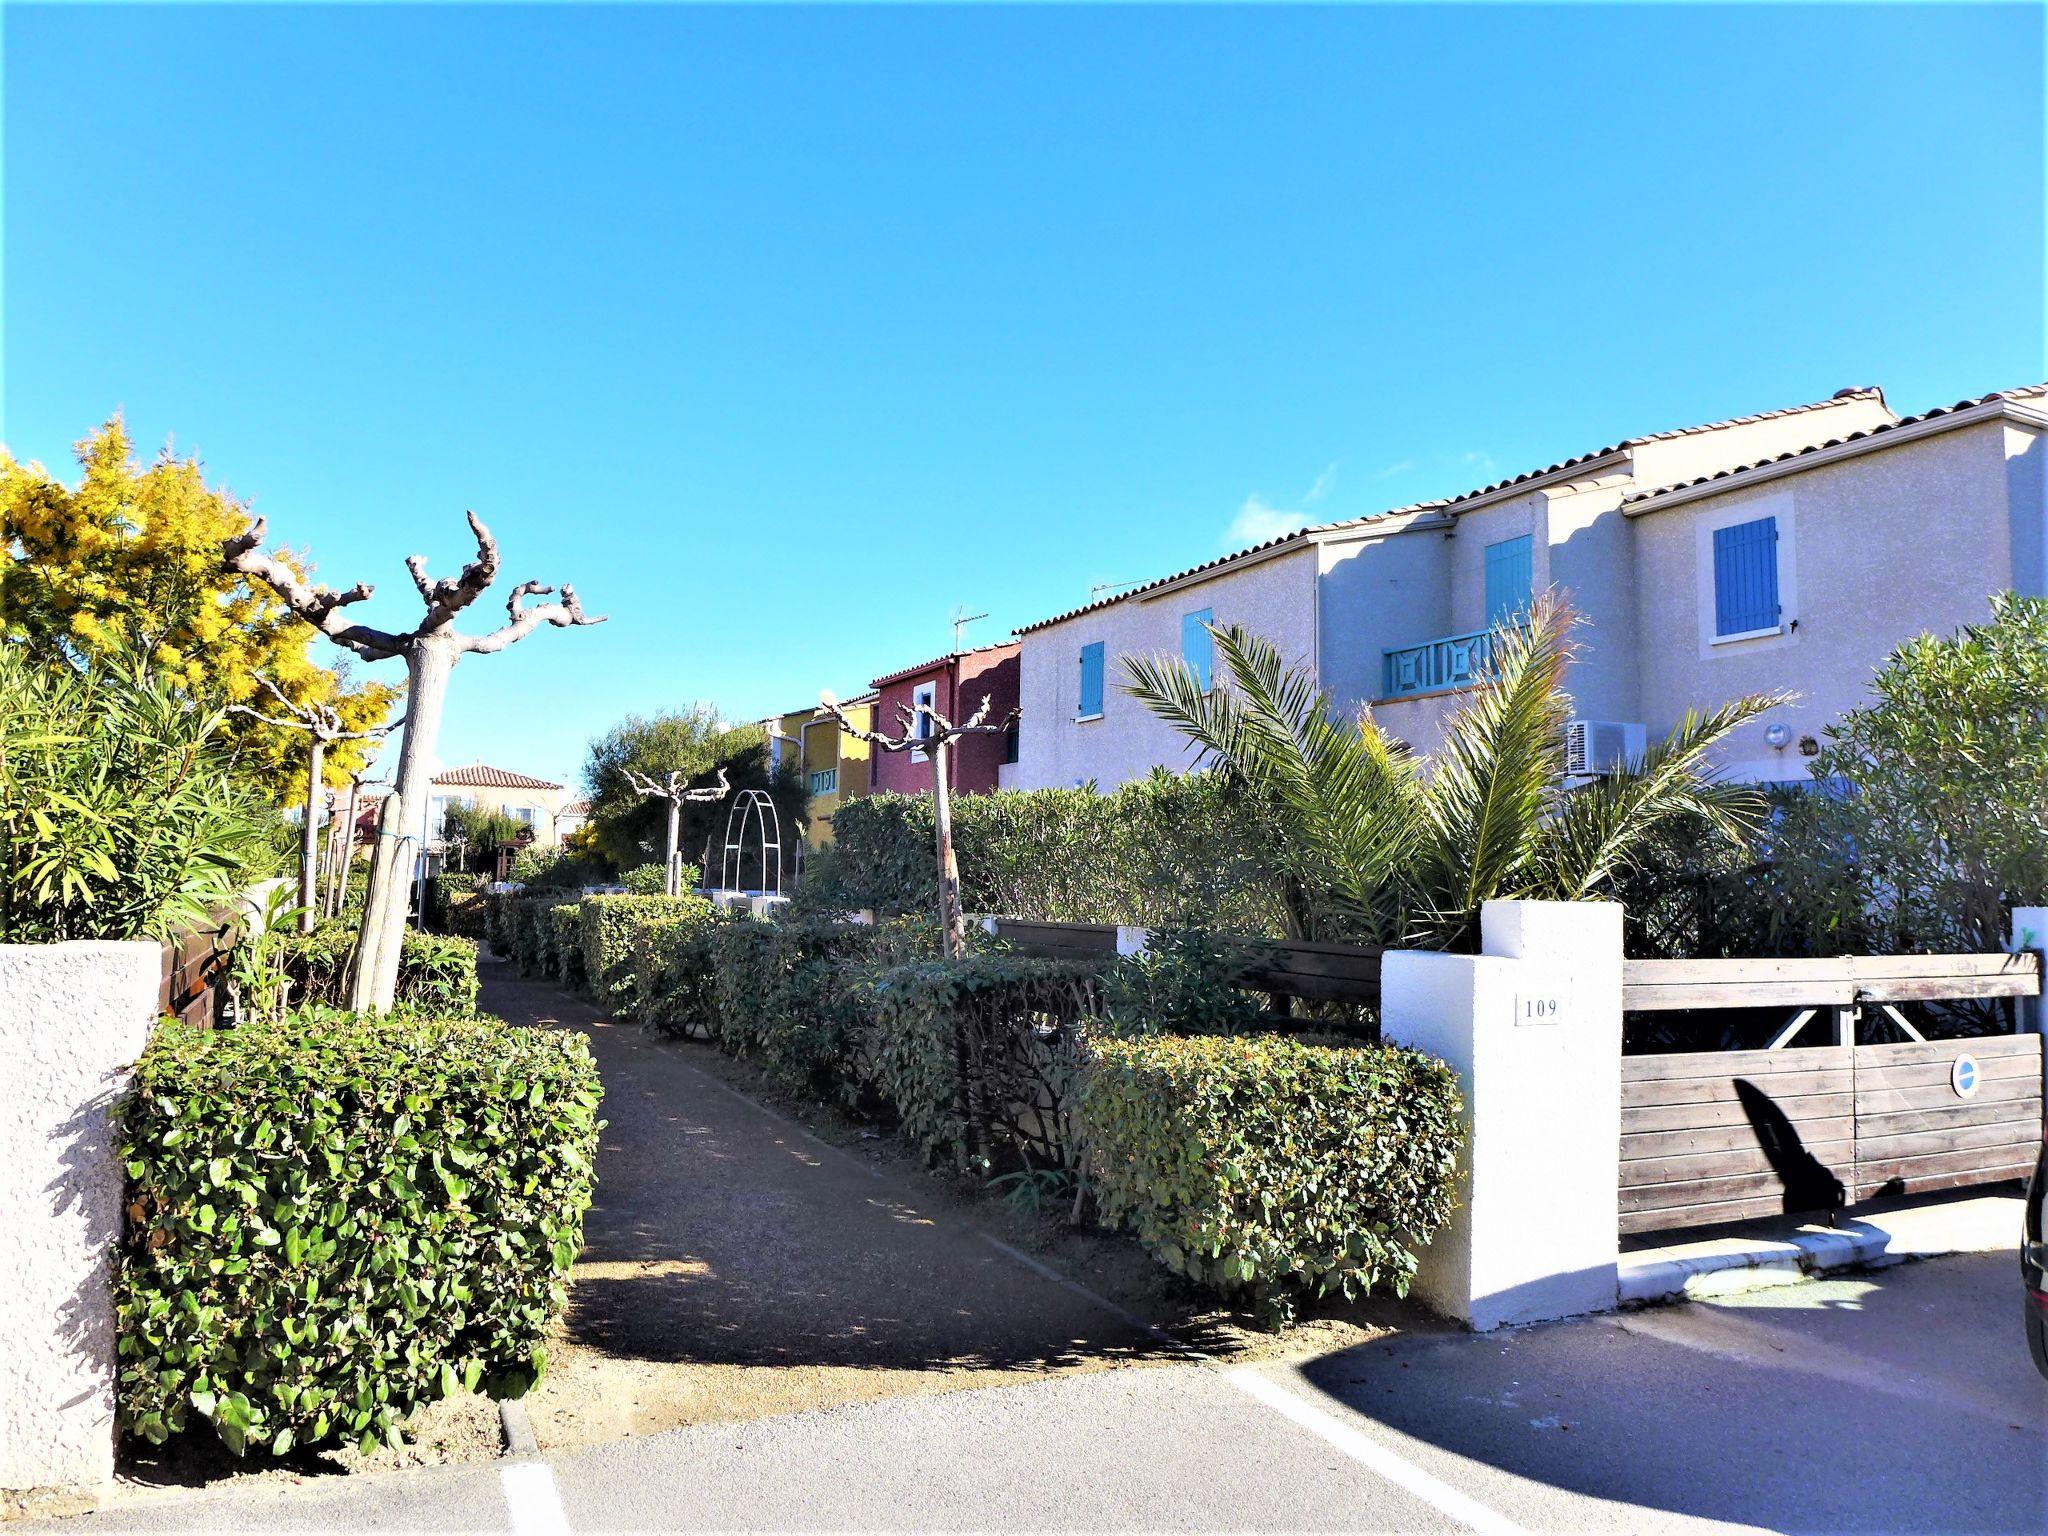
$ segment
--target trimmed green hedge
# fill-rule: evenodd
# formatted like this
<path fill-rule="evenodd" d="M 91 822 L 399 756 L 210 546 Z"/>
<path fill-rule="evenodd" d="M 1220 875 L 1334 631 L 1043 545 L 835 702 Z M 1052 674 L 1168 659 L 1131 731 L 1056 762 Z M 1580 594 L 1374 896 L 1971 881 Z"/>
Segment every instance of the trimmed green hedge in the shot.
<path fill-rule="evenodd" d="M 578 903 L 557 903 L 549 909 L 550 934 L 549 975 L 572 990 L 582 991 L 585 983 L 585 964 L 582 949 L 580 912 Z"/>
<path fill-rule="evenodd" d="M 432 1016 L 465 1016 L 475 1012 L 479 1000 L 478 945 L 471 939 L 407 928 L 402 939 L 394 1006 L 397 1011 Z M 276 935 L 280 962 L 290 985 L 290 999 L 295 1006 L 342 1007 L 348 1000 L 348 970 L 357 942 L 356 925 L 343 919 L 321 925 L 312 935 Z"/>
<path fill-rule="evenodd" d="M 1462 1138 L 1458 1084 L 1452 1068 L 1421 1053 L 1397 1047 L 1319 1045 L 1275 1037 L 1157 1037 L 1091 1040 L 1080 1076 L 1079 1111 L 1088 1172 L 1106 1220 L 1127 1224 L 1162 1264 L 1223 1294 L 1248 1292 L 1270 1322 L 1286 1322 L 1297 1293 L 1360 1295 L 1378 1286 L 1405 1294 L 1416 1269 L 1416 1253 L 1449 1217 Z"/>
<path fill-rule="evenodd" d="M 635 937 L 646 924 L 668 917 L 686 917 L 701 924 L 715 911 L 706 899 L 690 895 L 673 898 L 658 894 L 597 894 L 584 897 L 579 905 L 580 943 L 588 988 L 593 999 L 603 1008 L 623 1010 L 631 1005 L 636 992 Z"/>
<path fill-rule="evenodd" d="M 558 892 L 543 890 L 537 893 L 520 893 L 511 898 L 509 912 L 509 930 L 512 958 L 521 976 L 538 977 L 548 975 L 553 936 L 551 910 L 557 902 Z"/>
<path fill-rule="evenodd" d="M 656 1032 L 677 1037 L 709 1038 L 715 1032 L 716 1018 L 712 945 L 717 934 L 728 924 L 751 919 L 731 917 L 704 901 L 685 911 L 655 912 L 638 921 L 631 934 L 633 987 L 630 1000 L 633 1017 Z"/>
<path fill-rule="evenodd" d="M 1070 1100 L 1075 1032 L 1096 1004 L 1097 968 L 1086 964 L 1005 954 L 979 954 L 956 960 L 934 958 L 891 967 L 874 976 L 868 994 L 872 1025 L 861 1050 L 866 1077 L 894 1110 L 902 1132 L 926 1153 L 989 1172 L 998 1153 L 1011 1152 L 1029 1165 L 1064 1165 L 1071 1154 Z"/>
<path fill-rule="evenodd" d="M 1040 919 L 1186 927 L 1278 937 L 1287 933 L 1282 884 L 1266 855 L 1272 841 L 1257 808 L 1215 774 L 1176 775 L 1161 771 L 1108 792 L 1069 788 L 958 796 L 953 803 L 955 844 L 966 910 Z M 850 801 L 835 811 L 833 848 L 796 894 L 801 909 L 824 912 L 870 909 L 882 917 L 930 911 L 936 903 L 932 798 L 879 793 Z"/>
<path fill-rule="evenodd" d="M 414 1409 L 462 1386 L 517 1397 L 544 1371 L 544 1336 L 562 1309 L 592 1189 L 601 1085 L 585 1039 L 572 1032 L 507 1028 L 493 1021 L 371 1019 L 330 1013 L 219 1032 L 161 1023 L 145 1051 L 115 1125 L 131 1201 L 117 1276 L 120 1425 L 154 1443 L 194 1422 L 208 1421 L 230 1451 L 397 1440 Z"/>
<path fill-rule="evenodd" d="M 790 920 L 773 922 L 735 921 L 721 925 L 708 938 L 716 1038 L 735 1055 L 757 1058 L 770 1073 L 790 1085 L 827 1097 L 849 1099 L 858 1092 L 861 1074 L 854 1060 L 873 1006 L 867 990 L 868 973 L 879 964 L 902 959 L 916 940 L 901 927 Z"/>

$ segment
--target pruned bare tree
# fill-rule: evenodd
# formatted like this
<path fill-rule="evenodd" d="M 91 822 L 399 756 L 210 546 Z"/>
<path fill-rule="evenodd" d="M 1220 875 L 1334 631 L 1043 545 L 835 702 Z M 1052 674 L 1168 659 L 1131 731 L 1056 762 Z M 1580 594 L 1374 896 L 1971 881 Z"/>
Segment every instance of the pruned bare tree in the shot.
<path fill-rule="evenodd" d="M 472 511 L 468 517 L 478 555 L 453 578 L 429 580 L 424 556 L 412 555 L 404 561 L 426 609 L 420 624 L 399 634 L 353 621 L 345 610 L 371 596 L 373 588 L 363 583 L 341 592 L 310 586 L 286 560 L 262 549 L 267 524 L 261 518 L 222 547 L 227 567 L 268 584 L 299 617 L 338 644 L 369 660 L 402 657 L 408 670 L 409 704 L 394 793 L 387 803 L 373 859 L 369 895 L 357 948 L 350 1005 L 364 1011 L 385 1012 L 392 1006 L 406 915 L 406 876 L 400 872 L 402 857 L 417 858 L 424 845 L 429 782 L 450 674 L 462 656 L 498 653 L 543 625 L 570 627 L 604 622 L 583 612 L 572 586 L 562 584 L 559 601 L 521 605 L 525 598 L 554 595 L 556 588 L 530 580 L 511 589 L 506 606 L 507 622 L 485 635 L 467 635 L 454 628 L 455 619 L 492 585 L 501 566 L 498 545 L 483 522 Z"/>
<path fill-rule="evenodd" d="M 672 898 L 681 895 L 681 855 L 679 849 L 681 807 L 686 803 L 711 803 L 723 799 L 731 789 L 726 771 L 721 765 L 714 785 L 688 788 L 686 773 L 672 769 L 659 779 L 628 767 L 623 770 L 633 789 L 643 797 L 667 801 L 665 857 L 665 893 Z"/>
<path fill-rule="evenodd" d="M 309 740 L 309 763 L 300 834 L 299 927 L 302 934 L 311 934 L 317 922 L 320 903 L 318 816 L 326 748 L 332 743 L 379 739 L 405 723 L 405 716 L 365 730 L 348 731 L 333 705 L 294 703 L 271 679 L 259 675 L 257 681 L 286 714 L 282 719 L 239 703 L 229 708 L 276 728 L 304 732 Z"/>
<path fill-rule="evenodd" d="M 958 867 L 952 836 L 950 792 L 952 750 L 957 739 L 971 735 L 1005 733 L 1020 713 L 1015 708 L 1000 721 L 990 723 L 991 699 L 985 694 L 975 712 L 958 725 L 928 706 L 897 705 L 904 733 L 893 737 L 855 726 L 830 691 L 822 693 L 816 718 L 835 720 L 842 731 L 884 752 L 926 752 L 933 767 L 939 917 L 944 951 L 950 957 L 963 956 L 966 948 L 965 918 L 960 899 Z M 920 730 L 921 718 L 929 728 Z"/>

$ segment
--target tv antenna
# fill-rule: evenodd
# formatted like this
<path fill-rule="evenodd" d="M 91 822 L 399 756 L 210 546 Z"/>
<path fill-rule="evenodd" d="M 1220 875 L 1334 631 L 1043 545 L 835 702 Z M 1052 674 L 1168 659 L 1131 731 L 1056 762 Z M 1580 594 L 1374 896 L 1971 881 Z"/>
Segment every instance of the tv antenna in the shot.
<path fill-rule="evenodd" d="M 950 619 L 953 627 L 953 647 L 956 652 L 965 650 L 965 635 L 967 626 L 972 623 L 989 617 L 988 613 L 969 614 L 965 605 L 958 605 Z"/>

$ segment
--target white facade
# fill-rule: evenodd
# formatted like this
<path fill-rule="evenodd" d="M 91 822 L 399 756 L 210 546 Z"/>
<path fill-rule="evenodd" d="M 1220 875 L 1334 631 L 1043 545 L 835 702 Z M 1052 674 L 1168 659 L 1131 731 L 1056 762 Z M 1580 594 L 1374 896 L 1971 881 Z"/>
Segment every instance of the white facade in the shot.
<path fill-rule="evenodd" d="M 2048 385 L 1899 420 L 1876 390 L 1849 391 L 1817 405 L 1639 439 L 1443 502 L 1306 531 L 1023 631 L 1021 752 L 1003 787 L 1122 783 L 1157 766 L 1186 767 L 1186 743 L 1121 692 L 1121 655 L 1179 651 L 1185 614 L 1207 608 L 1219 624 L 1242 624 L 1313 670 L 1342 713 L 1368 708 L 1388 731 L 1427 754 L 1471 689 L 1465 647 L 1492 621 L 1489 567 L 1566 598 L 1582 618 L 1568 683 L 1578 717 L 1643 727 L 1654 741 L 1692 708 L 1710 708 L 1746 693 L 1793 692 L 1798 698 L 1745 729 L 1724 753 L 1723 770 L 1746 779 L 1805 778 L 1801 743 L 1864 699 L 1872 673 L 1903 640 L 1983 620 L 1994 591 L 2048 592 Z M 1718 542 L 1764 530 L 1768 570 L 1748 574 L 1774 584 L 1774 621 L 1733 637 L 1722 630 L 1731 567 L 1716 568 Z M 1076 718 L 1081 649 L 1105 644 L 1109 667 L 1101 719 Z"/>

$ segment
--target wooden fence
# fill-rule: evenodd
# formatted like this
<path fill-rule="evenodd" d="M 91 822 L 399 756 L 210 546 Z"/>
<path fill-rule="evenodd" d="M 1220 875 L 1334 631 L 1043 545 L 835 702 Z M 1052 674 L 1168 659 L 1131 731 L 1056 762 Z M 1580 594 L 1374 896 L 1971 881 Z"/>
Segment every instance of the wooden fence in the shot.
<path fill-rule="evenodd" d="M 1252 961 L 1245 986 L 1272 996 L 1283 1015 L 1292 999 L 1378 1007 L 1382 948 L 1298 941 L 1249 940 L 1215 935 L 1218 945 L 1241 948 Z M 1114 925 L 1048 922 L 1007 918 L 990 919 L 994 933 L 1023 952 L 1052 958 L 1106 960 L 1117 953 L 1119 929 Z"/>

